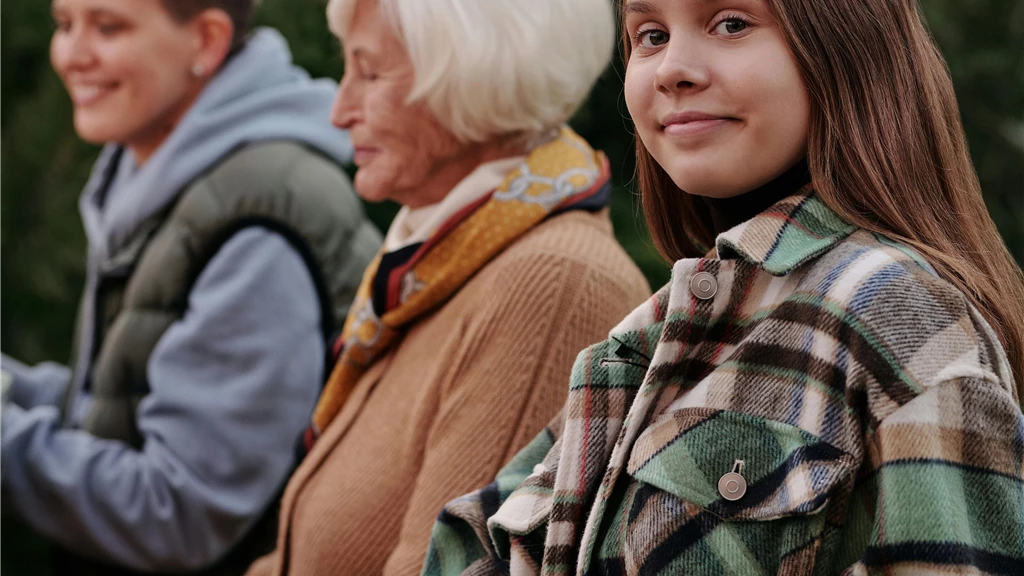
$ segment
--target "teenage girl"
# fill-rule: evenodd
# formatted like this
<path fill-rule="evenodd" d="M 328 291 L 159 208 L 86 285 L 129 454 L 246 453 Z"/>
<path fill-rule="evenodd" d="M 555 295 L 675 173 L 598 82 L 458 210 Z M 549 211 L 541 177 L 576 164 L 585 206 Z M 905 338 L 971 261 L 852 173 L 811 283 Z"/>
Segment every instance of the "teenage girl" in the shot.
<path fill-rule="evenodd" d="M 1024 282 L 985 208 L 967 148 L 948 71 L 913 0 L 626 0 L 622 11 L 627 62 L 625 96 L 637 135 L 638 181 L 651 232 L 662 253 L 675 263 L 670 284 L 624 320 L 607 339 L 578 356 L 565 411 L 507 466 L 491 486 L 448 504 L 436 524 L 426 573 L 660 574 L 1019 573 L 1024 565 L 1024 422 L 1019 403 L 1024 371 Z"/>

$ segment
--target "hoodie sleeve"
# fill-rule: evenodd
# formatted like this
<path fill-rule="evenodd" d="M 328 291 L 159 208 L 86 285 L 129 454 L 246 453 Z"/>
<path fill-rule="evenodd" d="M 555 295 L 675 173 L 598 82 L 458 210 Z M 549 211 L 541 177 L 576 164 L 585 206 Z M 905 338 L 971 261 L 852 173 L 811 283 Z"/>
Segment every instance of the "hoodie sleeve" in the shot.
<path fill-rule="evenodd" d="M 2 472 L 5 508 L 9 506 L 42 534 L 77 552 L 142 571 L 188 571 L 207 567 L 220 559 L 237 543 L 275 498 L 292 470 L 296 441 L 308 423 L 322 380 L 324 345 L 320 331 L 320 308 L 311 275 L 298 254 L 282 237 L 259 227 L 240 232 L 226 243 L 202 273 L 191 294 L 187 314 L 163 335 L 148 364 L 151 392 L 138 407 L 138 426 L 146 441 L 140 452 L 121 442 L 99 439 L 79 430 L 59 430 L 57 409 L 43 406 L 27 411 L 16 405 L 5 406 L 2 416 Z"/>
<path fill-rule="evenodd" d="M 2 370 L 11 375 L 10 401 L 26 409 L 30 409 L 37 406 L 58 406 L 62 399 L 71 377 L 71 372 L 67 367 L 53 362 L 45 362 L 30 367 L 4 354 L 0 359 Z"/>

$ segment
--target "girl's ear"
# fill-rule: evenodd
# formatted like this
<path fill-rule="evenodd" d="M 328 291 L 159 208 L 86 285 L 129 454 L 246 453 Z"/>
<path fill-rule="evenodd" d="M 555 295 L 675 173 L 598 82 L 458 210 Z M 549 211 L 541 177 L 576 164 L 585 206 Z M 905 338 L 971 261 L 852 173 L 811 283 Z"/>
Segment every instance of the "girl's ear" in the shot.
<path fill-rule="evenodd" d="M 193 74 L 200 77 L 212 75 L 221 66 L 231 50 L 234 41 L 235 31 L 233 21 L 227 13 L 219 9 L 208 9 L 197 14 L 189 25 L 193 31 L 194 44 L 196 49 L 193 65 Z"/>

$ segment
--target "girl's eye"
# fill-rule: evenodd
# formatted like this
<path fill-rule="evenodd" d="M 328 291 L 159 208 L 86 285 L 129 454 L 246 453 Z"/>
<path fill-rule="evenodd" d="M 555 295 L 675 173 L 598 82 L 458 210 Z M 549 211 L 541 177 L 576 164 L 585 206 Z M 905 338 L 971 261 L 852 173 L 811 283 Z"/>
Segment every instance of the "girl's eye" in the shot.
<path fill-rule="evenodd" d="M 716 25 L 714 29 L 715 33 L 728 36 L 737 34 L 743 31 L 749 27 L 749 23 L 741 18 L 735 17 L 730 17 L 722 20 Z"/>
<path fill-rule="evenodd" d="M 67 33 L 71 28 L 71 21 L 64 19 L 58 19 L 54 21 L 55 30 L 63 33 Z"/>
<path fill-rule="evenodd" d="M 108 36 L 114 35 L 125 29 L 125 24 L 118 22 L 97 22 L 97 29 L 101 35 Z"/>
<path fill-rule="evenodd" d="M 668 41 L 668 34 L 664 31 L 656 29 L 648 29 L 646 30 L 640 30 L 637 34 L 637 45 L 644 48 L 654 48 L 666 44 Z"/>

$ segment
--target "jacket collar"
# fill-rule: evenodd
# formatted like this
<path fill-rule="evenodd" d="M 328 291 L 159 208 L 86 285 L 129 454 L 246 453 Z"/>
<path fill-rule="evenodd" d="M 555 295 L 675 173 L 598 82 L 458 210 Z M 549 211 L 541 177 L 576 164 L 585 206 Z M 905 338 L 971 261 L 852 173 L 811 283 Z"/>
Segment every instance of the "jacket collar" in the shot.
<path fill-rule="evenodd" d="M 781 200 L 757 216 L 722 233 L 716 238 L 716 250 L 719 259 L 738 257 L 758 266 L 774 276 L 784 276 L 808 261 L 826 252 L 855 231 L 857 227 L 844 221 L 821 200 L 811 187 L 807 186 L 793 195 Z"/>

